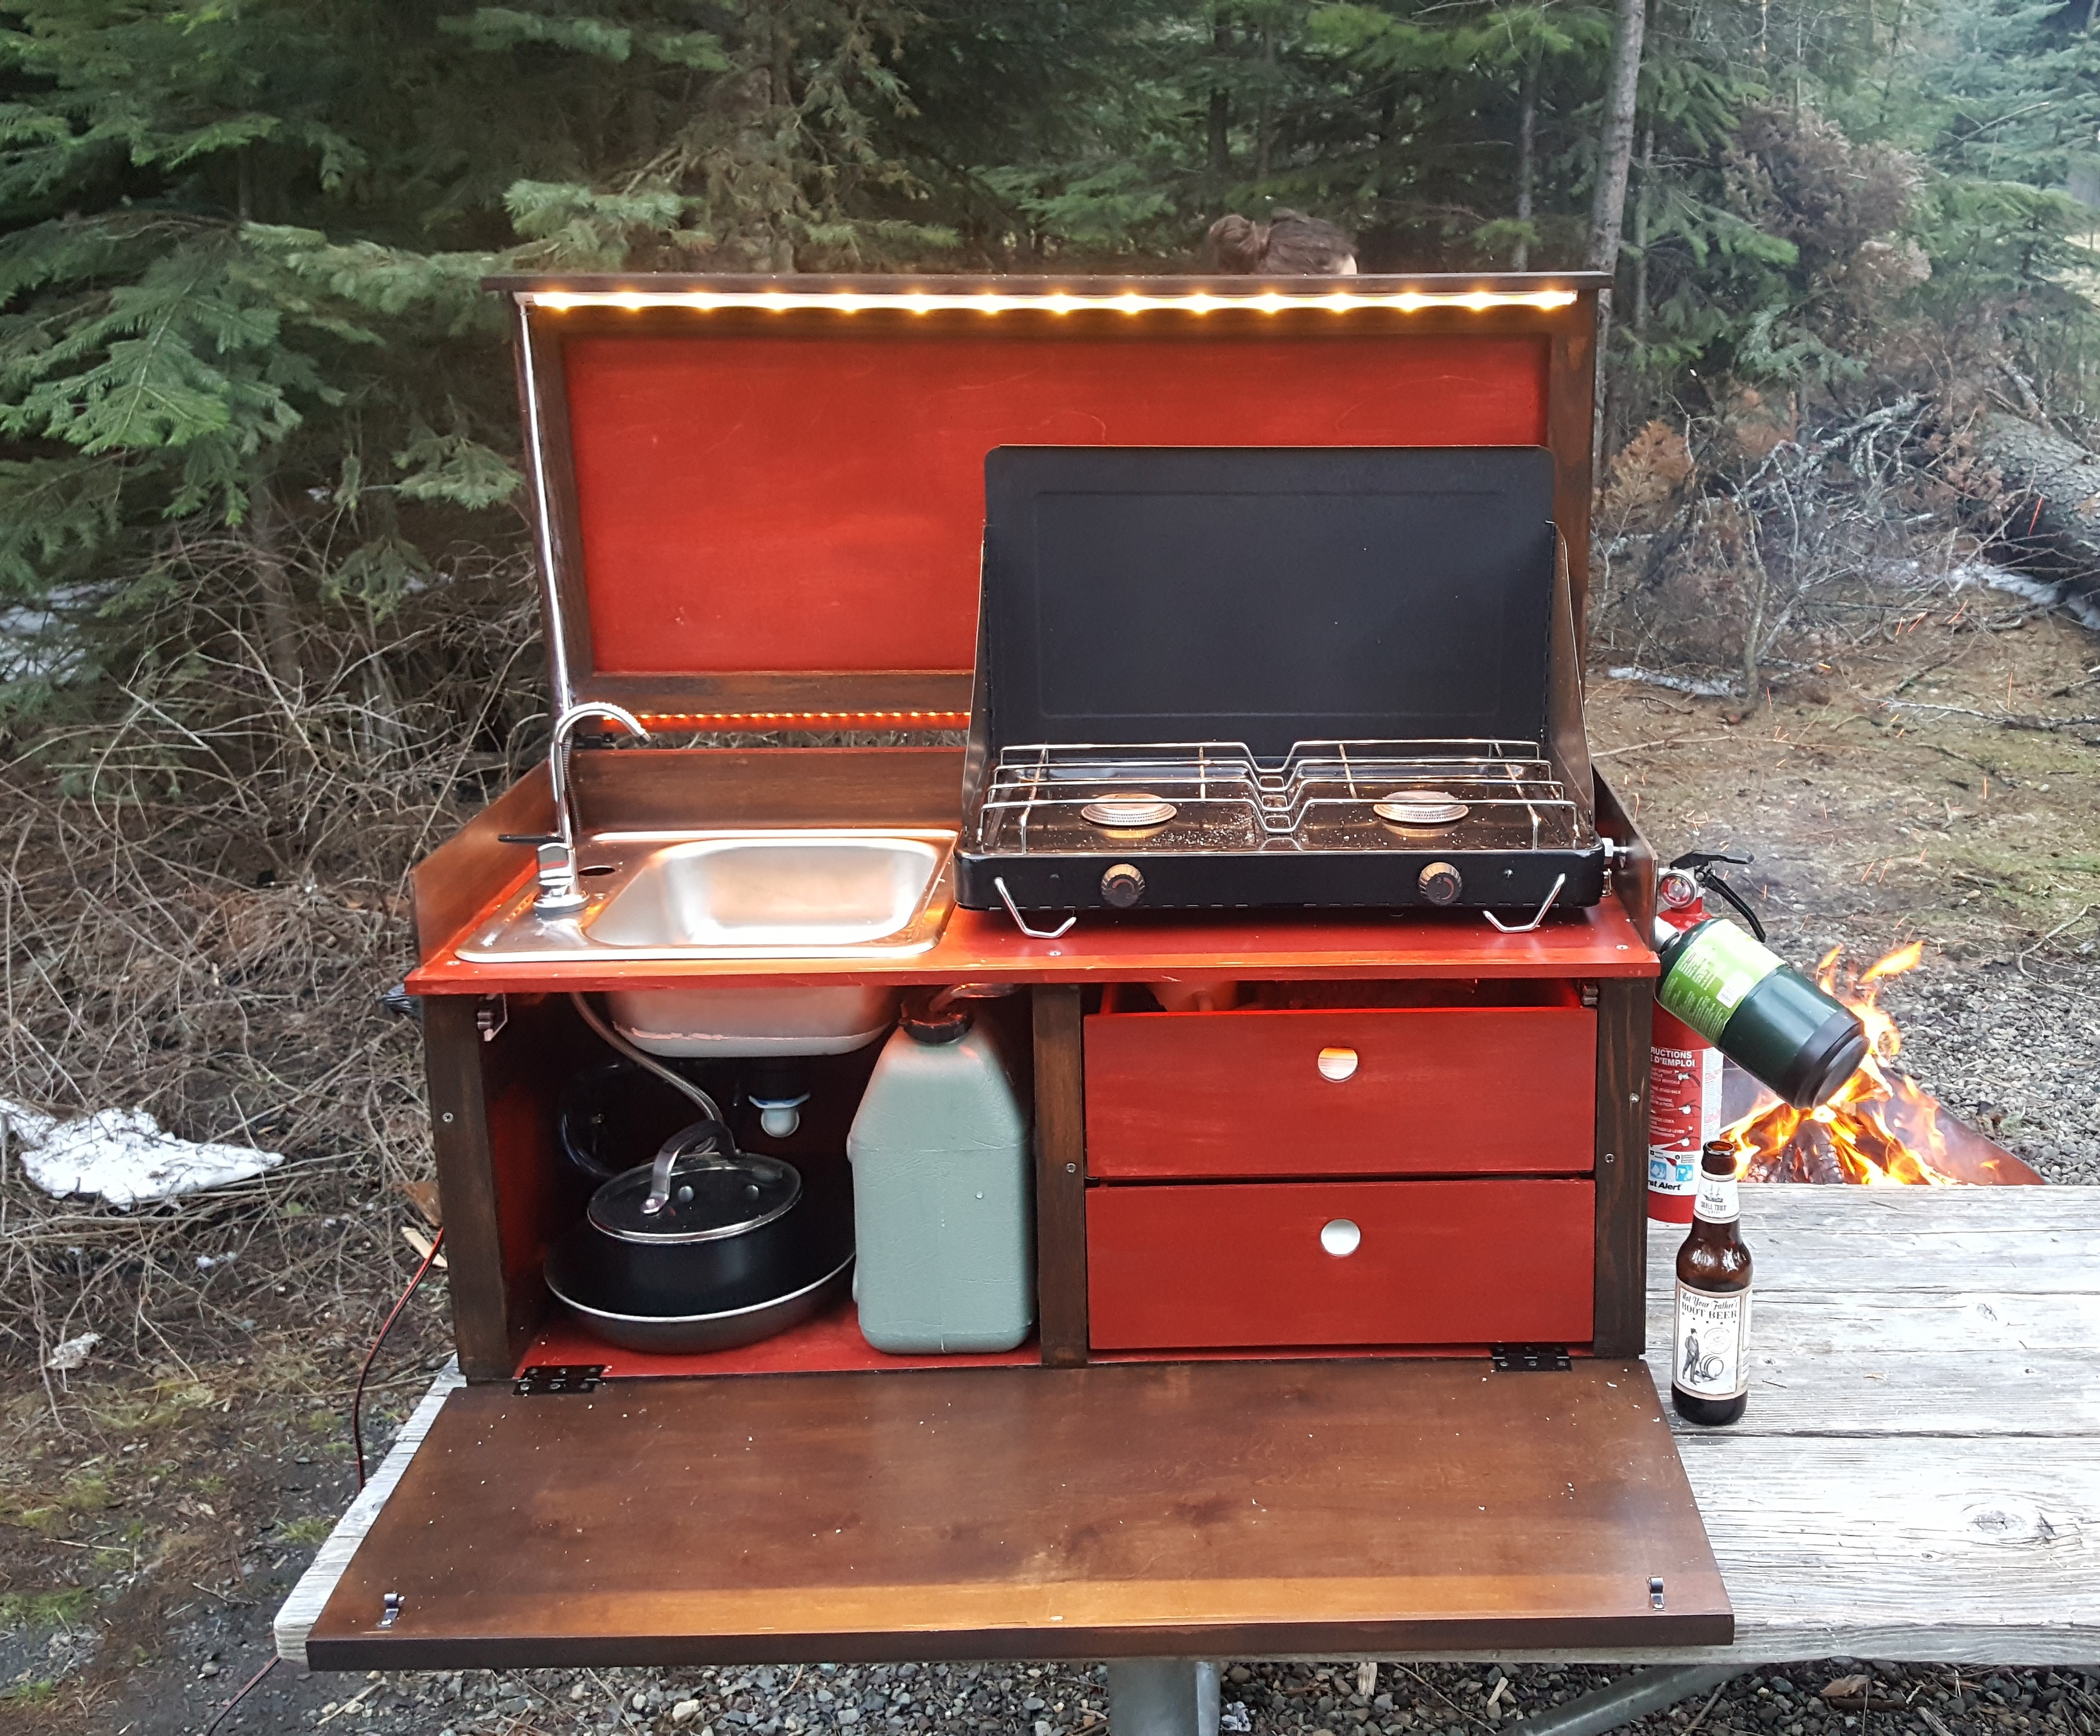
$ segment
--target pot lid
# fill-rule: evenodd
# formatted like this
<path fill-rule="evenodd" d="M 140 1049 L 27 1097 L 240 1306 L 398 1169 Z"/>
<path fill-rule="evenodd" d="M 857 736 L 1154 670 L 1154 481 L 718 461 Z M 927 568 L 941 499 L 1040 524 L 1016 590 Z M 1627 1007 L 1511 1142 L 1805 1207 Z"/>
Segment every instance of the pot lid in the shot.
<path fill-rule="evenodd" d="M 646 1209 L 657 1166 L 647 1164 L 624 1172 L 601 1186 L 589 1204 L 587 1217 L 594 1228 L 620 1240 L 657 1243 L 708 1241 L 749 1233 L 782 1217 L 796 1204 L 801 1193 L 801 1177 L 794 1167 L 777 1159 L 706 1149 L 677 1155 L 670 1166 L 667 1200 L 654 1213 Z"/>

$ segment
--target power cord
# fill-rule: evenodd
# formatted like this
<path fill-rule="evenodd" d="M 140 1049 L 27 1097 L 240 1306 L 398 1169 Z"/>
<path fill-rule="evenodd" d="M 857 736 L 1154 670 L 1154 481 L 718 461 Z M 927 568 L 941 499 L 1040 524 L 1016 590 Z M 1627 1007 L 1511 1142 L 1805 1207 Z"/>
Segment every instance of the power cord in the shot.
<path fill-rule="evenodd" d="M 212 1736 L 227 1716 L 276 1667 L 281 1659 L 274 1654 L 221 1707 L 204 1731 L 203 1736 Z"/>
<path fill-rule="evenodd" d="M 444 1229 L 439 1227 L 428 1251 L 407 1287 L 384 1321 L 365 1359 L 356 1385 L 351 1414 L 358 1488 L 362 1491 L 366 1482 L 366 1462 L 361 1429 L 361 1404 L 371 1371 L 387 1336 L 435 1261 L 444 1239 Z"/>

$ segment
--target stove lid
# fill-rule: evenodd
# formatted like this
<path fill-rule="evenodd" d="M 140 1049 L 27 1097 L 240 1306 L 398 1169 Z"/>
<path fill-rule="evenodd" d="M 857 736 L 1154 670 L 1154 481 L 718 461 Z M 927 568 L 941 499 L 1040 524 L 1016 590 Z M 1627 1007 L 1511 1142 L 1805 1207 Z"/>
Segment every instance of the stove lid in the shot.
<path fill-rule="evenodd" d="M 611 700 L 677 727 L 959 727 L 967 718 L 976 637 L 985 455 L 1012 445 L 1300 447 L 1549 446 L 1555 456 L 1552 510 L 1575 557 L 1578 603 L 1590 502 L 1594 276 L 1139 280 L 817 276 L 493 279 L 515 307 L 533 512 L 547 594 L 552 682 L 557 700 Z"/>
<path fill-rule="evenodd" d="M 977 722 L 992 752 L 1033 744 L 1243 743 L 1260 759 L 1282 759 L 1298 742 L 1432 740 L 1546 744 L 1555 565 L 1553 453 L 1538 446 L 1449 449 L 1003 448 L 988 456 Z"/>

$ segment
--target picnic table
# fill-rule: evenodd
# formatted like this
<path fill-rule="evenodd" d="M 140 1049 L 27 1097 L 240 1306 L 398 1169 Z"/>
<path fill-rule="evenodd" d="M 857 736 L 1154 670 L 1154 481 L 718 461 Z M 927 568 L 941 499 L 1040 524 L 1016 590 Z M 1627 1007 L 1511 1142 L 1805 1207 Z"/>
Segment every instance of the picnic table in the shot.
<path fill-rule="evenodd" d="M 1733 1645 L 1650 1651 L 1498 1653 L 1495 1657 L 1732 1668 L 1836 1656 L 2021 1665 L 2100 1663 L 2100 1188 L 1926 1188 L 1766 1186 L 1744 1189 L 1742 1228 L 1757 1261 L 1751 1401 L 1741 1421 L 1717 1430 L 1674 1421 L 1681 1456 L 1736 1615 Z M 302 1663 L 307 1633 L 458 1376 L 441 1376 L 276 1618 L 280 1654 Z M 1650 1244 L 1648 1365 L 1668 1405 L 1674 1232 L 1657 1227 Z"/>

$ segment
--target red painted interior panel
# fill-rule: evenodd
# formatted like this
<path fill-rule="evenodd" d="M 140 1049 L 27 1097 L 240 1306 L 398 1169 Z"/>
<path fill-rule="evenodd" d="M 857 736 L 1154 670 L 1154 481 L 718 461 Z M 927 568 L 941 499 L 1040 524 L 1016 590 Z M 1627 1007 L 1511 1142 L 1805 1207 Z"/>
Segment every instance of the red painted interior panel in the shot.
<path fill-rule="evenodd" d="M 1092 1015 L 1084 1023 L 1088 1171 L 1092 1177 L 1117 1179 L 1292 1177 L 1348 1174 L 1588 1173 L 1595 1160 L 1595 1012 L 1575 1006 L 1152 1013 Z M 1352 1051 L 1355 1069 L 1339 1081 L 1321 1075 L 1320 1057 L 1329 1048 Z"/>
<path fill-rule="evenodd" d="M 1592 1336 L 1595 1190 L 1587 1180 L 1467 1180 L 1093 1186 L 1087 1199 L 1090 1343 L 1097 1349 L 1515 1341 L 1586 1342 Z M 1339 1219 L 1356 1225 L 1362 1239 L 1353 1252 L 1338 1257 L 1321 1246 L 1322 1228 Z"/>
<path fill-rule="evenodd" d="M 1096 335 L 1037 336 L 1019 328 L 979 333 L 931 328 L 916 336 L 574 337 L 562 348 L 595 670 L 607 674 L 968 669 L 973 665 L 985 453 L 998 444 L 1440 445 L 1545 444 L 1547 341 L 1544 337 L 1225 335 L 1142 342 Z"/>
<path fill-rule="evenodd" d="M 891 1355 L 871 1348 L 859 1332 L 856 1311 L 851 1301 L 842 1301 L 784 1332 L 748 1345 L 714 1351 L 679 1354 L 637 1353 L 605 1343 L 558 1305 L 520 1359 L 519 1369 L 535 1365 L 605 1365 L 608 1378 L 1030 1365 L 1039 1362 L 1039 1349 L 1033 1339 L 1011 1352 L 916 1356 Z"/>

